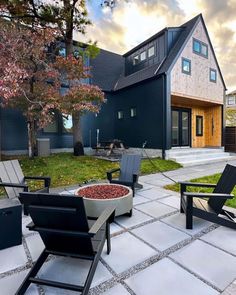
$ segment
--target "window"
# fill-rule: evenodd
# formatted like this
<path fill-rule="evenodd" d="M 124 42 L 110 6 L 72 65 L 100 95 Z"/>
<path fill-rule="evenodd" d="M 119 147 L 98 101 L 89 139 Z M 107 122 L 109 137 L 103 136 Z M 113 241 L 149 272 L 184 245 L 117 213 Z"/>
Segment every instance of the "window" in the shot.
<path fill-rule="evenodd" d="M 139 55 L 135 55 L 137 56 L 134 56 L 133 63 L 133 65 L 137 65 L 139 62 Z"/>
<path fill-rule="evenodd" d="M 182 72 L 186 74 L 189 74 L 190 76 L 191 72 L 191 61 L 185 58 L 182 58 Z"/>
<path fill-rule="evenodd" d="M 235 103 L 235 96 L 229 96 L 227 100 L 227 104 L 230 105 L 234 105 Z"/>
<path fill-rule="evenodd" d="M 201 53 L 201 43 L 197 40 L 194 39 L 193 42 L 193 51 L 197 53 Z"/>
<path fill-rule="evenodd" d="M 140 56 L 140 61 L 142 61 L 146 60 L 146 51 L 145 51 L 141 53 Z"/>
<path fill-rule="evenodd" d="M 66 55 L 66 49 L 64 48 L 60 48 L 59 51 L 59 55 L 65 57 Z"/>
<path fill-rule="evenodd" d="M 48 125 L 43 128 L 43 132 L 52 133 L 57 133 L 58 131 L 58 126 L 56 118 L 55 120 L 54 118 L 53 122 L 49 123 Z"/>
<path fill-rule="evenodd" d="M 154 46 L 153 46 L 149 48 L 148 51 L 148 56 L 149 58 L 153 56 L 154 56 L 155 52 L 155 50 Z"/>
<path fill-rule="evenodd" d="M 193 52 L 203 56 L 206 57 L 208 56 L 208 48 L 207 44 L 204 43 L 196 39 L 193 39 Z"/>
<path fill-rule="evenodd" d="M 72 131 L 73 124 L 72 121 L 72 117 L 71 115 L 67 115 L 63 114 L 63 132 L 66 133 L 72 133 L 73 129 Z"/>
<path fill-rule="evenodd" d="M 210 69 L 210 81 L 212 82 L 216 82 L 217 77 L 217 73 L 216 70 L 212 69 Z"/>
<path fill-rule="evenodd" d="M 203 116 L 196 116 L 196 136 L 203 136 Z"/>
<path fill-rule="evenodd" d="M 123 111 L 119 110 L 121 111 L 118 111 L 117 116 L 119 120 L 123 119 L 124 117 Z"/>
<path fill-rule="evenodd" d="M 136 117 L 137 113 L 136 108 L 134 107 L 130 109 L 130 117 L 132 118 Z"/>

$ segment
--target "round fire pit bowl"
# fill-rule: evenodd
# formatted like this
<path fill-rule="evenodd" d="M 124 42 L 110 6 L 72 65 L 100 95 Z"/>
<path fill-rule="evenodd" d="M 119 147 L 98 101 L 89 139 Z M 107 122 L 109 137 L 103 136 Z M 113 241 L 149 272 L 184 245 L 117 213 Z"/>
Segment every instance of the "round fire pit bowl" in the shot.
<path fill-rule="evenodd" d="M 80 188 L 75 191 L 75 195 L 79 197 L 83 197 L 86 211 L 87 215 L 91 217 L 98 217 L 106 208 L 111 206 L 115 206 L 116 210 L 115 212 L 115 216 L 119 216 L 125 214 L 129 216 L 133 215 L 132 214 L 133 200 L 132 190 L 128 187 L 122 185 L 116 184 L 101 183 L 99 184 L 93 184 L 84 186 Z"/>

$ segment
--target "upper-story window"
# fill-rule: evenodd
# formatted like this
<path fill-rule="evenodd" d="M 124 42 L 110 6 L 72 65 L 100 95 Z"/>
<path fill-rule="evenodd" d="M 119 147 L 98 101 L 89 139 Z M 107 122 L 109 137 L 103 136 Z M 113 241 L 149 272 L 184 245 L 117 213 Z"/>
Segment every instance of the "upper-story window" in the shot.
<path fill-rule="evenodd" d="M 155 50 L 154 46 L 153 46 L 149 48 L 148 51 L 148 56 L 149 58 L 153 56 L 154 56 L 155 52 Z"/>
<path fill-rule="evenodd" d="M 235 103 L 235 96 L 229 96 L 227 100 L 227 104 L 230 105 L 234 105 Z"/>
<path fill-rule="evenodd" d="M 146 60 L 146 51 L 143 51 L 140 55 L 140 61 L 142 61 Z"/>
<path fill-rule="evenodd" d="M 210 67 L 210 81 L 212 82 L 216 82 L 217 78 L 217 73 L 215 69 L 211 69 Z"/>
<path fill-rule="evenodd" d="M 120 121 L 121 120 L 124 118 L 124 114 L 122 110 L 119 110 L 117 113 L 117 117 Z"/>
<path fill-rule="evenodd" d="M 189 74 L 190 76 L 191 72 L 191 61 L 189 59 L 183 58 L 182 59 L 182 72 L 186 74 Z"/>
<path fill-rule="evenodd" d="M 130 110 L 130 117 L 133 118 L 137 116 L 137 112 L 136 107 L 132 107 Z"/>
<path fill-rule="evenodd" d="M 133 61 L 133 65 L 135 65 L 139 63 L 139 55 L 135 55 L 137 56 L 134 56 Z"/>
<path fill-rule="evenodd" d="M 193 52 L 205 57 L 209 56 L 208 55 L 208 48 L 207 44 L 196 39 L 193 39 Z"/>

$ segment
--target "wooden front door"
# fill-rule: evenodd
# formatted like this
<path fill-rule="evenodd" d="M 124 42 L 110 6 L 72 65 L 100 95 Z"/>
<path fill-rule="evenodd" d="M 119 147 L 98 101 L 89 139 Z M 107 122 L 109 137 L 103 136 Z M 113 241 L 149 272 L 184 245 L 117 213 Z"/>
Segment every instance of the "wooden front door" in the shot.
<path fill-rule="evenodd" d="M 191 111 L 188 109 L 172 108 L 172 146 L 190 146 L 191 142 L 191 123 L 190 125 L 191 119 Z"/>

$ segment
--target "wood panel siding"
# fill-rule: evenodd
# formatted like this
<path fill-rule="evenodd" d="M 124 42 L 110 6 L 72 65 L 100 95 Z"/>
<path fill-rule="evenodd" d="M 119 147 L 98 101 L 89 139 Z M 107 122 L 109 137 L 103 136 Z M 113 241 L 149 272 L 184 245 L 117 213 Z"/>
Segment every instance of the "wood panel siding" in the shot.
<path fill-rule="evenodd" d="M 181 100 L 181 102 L 177 102 L 175 98 L 172 98 L 172 107 L 185 108 L 191 109 L 191 146 L 196 148 L 209 146 L 214 147 L 221 147 L 222 125 L 222 106 L 220 105 L 207 104 L 206 106 L 199 105 L 198 107 L 196 104 L 196 100 L 193 105 L 186 99 Z M 203 116 L 203 136 L 196 136 L 196 116 Z"/>
<path fill-rule="evenodd" d="M 216 61 L 207 36 L 205 30 L 201 21 L 197 25 L 192 35 L 186 44 L 183 50 L 177 60 L 171 71 L 171 93 L 180 96 L 186 96 L 213 102 L 218 103 L 223 103 L 224 99 L 224 87 L 217 65 Z M 208 47 L 208 53 L 207 57 L 202 56 L 193 52 L 193 38 L 205 43 Z M 182 72 L 182 58 L 190 59 L 191 63 L 191 74 L 186 74 Z M 216 70 L 216 82 L 210 82 L 210 68 Z"/>

